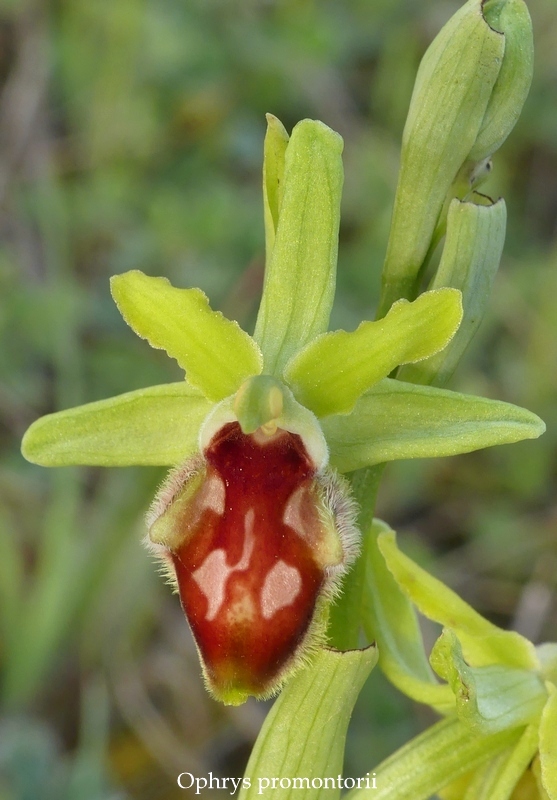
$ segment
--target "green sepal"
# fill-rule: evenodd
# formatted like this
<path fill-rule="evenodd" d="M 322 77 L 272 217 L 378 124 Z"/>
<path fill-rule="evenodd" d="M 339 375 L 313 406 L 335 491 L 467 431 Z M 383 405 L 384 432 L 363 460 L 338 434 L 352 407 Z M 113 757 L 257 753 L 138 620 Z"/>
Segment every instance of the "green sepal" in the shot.
<path fill-rule="evenodd" d="M 184 382 L 150 387 L 41 417 L 30 426 L 23 439 L 21 451 L 27 460 L 45 466 L 90 465 L 108 466 L 151 465 L 169 466 L 179 463 L 198 449 L 198 436 L 200 427 L 212 405 L 197 391 Z"/>
<path fill-rule="evenodd" d="M 271 114 L 266 114 L 267 128 L 264 144 L 263 177 L 263 193 L 265 232 L 266 264 L 269 266 L 273 250 L 284 186 L 285 154 L 289 139 L 287 132 L 278 118 Z"/>
<path fill-rule="evenodd" d="M 403 135 L 400 170 L 387 251 L 383 272 L 383 285 L 379 316 L 383 315 L 394 301 L 402 297 L 412 298 L 416 293 L 420 270 L 430 246 L 437 221 L 451 186 L 472 148 L 481 129 L 492 91 L 502 64 L 505 46 L 504 36 L 491 28 L 483 17 L 481 0 L 469 0 L 447 23 L 429 47 L 420 64 Z"/>
<path fill-rule="evenodd" d="M 362 620 L 364 629 L 370 641 L 376 640 L 379 653 L 379 665 L 389 680 L 402 692 L 416 701 L 430 705 L 439 711 L 446 712 L 454 708 L 455 702 L 453 693 L 448 685 L 439 683 L 429 665 L 417 616 L 413 605 L 402 591 L 388 569 L 377 544 L 377 535 L 392 530 L 384 523 L 376 518 L 363 540 L 361 559 L 365 559 L 365 573 L 362 603 Z"/>
<path fill-rule="evenodd" d="M 398 459 L 448 456 L 483 448 L 538 437 L 545 429 L 544 423 L 533 413 L 508 403 L 385 378 L 362 396 L 351 414 L 332 416 L 322 420 L 321 424 L 329 445 L 331 465 L 344 473 L 366 466 Z"/>
<path fill-rule="evenodd" d="M 539 746 L 541 773 L 542 782 L 545 790 L 551 800 L 557 800 L 557 686 L 547 683 L 549 698 L 543 711 L 539 729 Z"/>
<path fill-rule="evenodd" d="M 540 665 L 533 644 L 516 632 L 502 630 L 484 618 L 456 594 L 439 580 L 428 573 L 399 550 L 396 544 L 396 537 L 392 531 L 379 534 L 378 545 L 388 567 L 398 584 L 422 614 L 440 624 L 453 630 L 458 636 L 466 661 L 476 667 L 498 664 L 528 670 L 538 670 Z"/>
<path fill-rule="evenodd" d="M 353 409 L 358 399 L 373 385 L 390 373 L 398 365 L 418 361 L 432 355 L 445 347 L 457 330 L 462 317 L 461 294 L 455 289 L 441 289 L 424 293 L 413 302 L 402 300 L 394 304 L 387 315 L 381 320 L 364 322 L 353 332 L 337 331 L 324 334 L 308 345 L 291 360 L 285 370 L 285 377 L 298 400 L 320 417 L 336 414 L 347 414 Z"/>
<path fill-rule="evenodd" d="M 527 6 L 522 0 L 487 0 L 483 5 L 483 13 L 490 26 L 503 33 L 505 40 L 504 58 L 487 107 L 482 124 L 475 143 L 468 157 L 471 161 L 482 161 L 498 150 L 514 127 L 519 117 L 528 94 L 533 76 L 534 49 L 532 25 Z"/>
<path fill-rule="evenodd" d="M 110 278 L 112 295 L 124 319 L 139 336 L 147 340 L 152 347 L 165 350 L 186 371 L 189 384 L 200 390 L 206 398 L 216 402 L 234 393 L 248 376 L 262 372 L 262 356 L 255 341 L 233 321 L 212 310 L 204 293 L 198 289 L 182 289 L 173 287 L 166 278 L 146 276 L 136 269 Z"/>
<path fill-rule="evenodd" d="M 311 786 L 312 779 L 336 778 L 342 771 L 346 733 L 354 705 L 360 691 L 377 660 L 377 651 L 373 646 L 364 650 L 341 652 L 323 649 L 316 654 L 308 667 L 294 676 L 289 682 L 267 716 L 256 742 L 246 769 L 246 776 L 251 782 L 250 788 L 242 787 L 238 800 L 250 800 L 261 796 L 260 780 L 307 778 L 310 786 L 282 788 L 277 785 L 269 792 L 275 800 L 336 800 L 340 794 L 340 788 Z"/>
<path fill-rule="evenodd" d="M 282 196 L 272 254 L 266 268 L 264 288 L 254 335 L 265 355 L 265 372 L 280 377 L 283 366 L 295 352 L 328 328 L 329 318 L 334 297 L 341 195 L 343 176 L 341 155 L 343 145 L 341 137 L 319 121 L 303 120 L 295 126 L 286 150 Z"/>
<path fill-rule="evenodd" d="M 449 206 L 446 237 L 441 260 L 430 288 L 453 287 L 462 291 L 463 318 L 458 330 L 448 346 L 442 351 L 418 364 L 405 367 L 399 377 L 409 382 L 442 385 L 449 379 L 480 324 L 484 316 L 504 245 L 506 225 L 506 207 L 503 199 L 493 204 L 487 197 L 488 204 L 478 202 L 485 196 L 473 195 L 471 203 L 453 199 Z"/>
<path fill-rule="evenodd" d="M 344 795 L 345 800 L 429 800 L 438 790 L 469 772 L 478 768 L 517 741 L 520 734 L 519 730 L 504 731 L 490 736 L 478 736 L 472 732 L 455 717 L 450 717 L 431 726 L 423 733 L 413 739 L 381 763 L 375 770 L 377 788 L 353 790 Z"/>
<path fill-rule="evenodd" d="M 505 729 L 523 726 L 537 720 L 547 699 L 547 694 L 542 680 L 536 672 L 498 664 L 480 667 L 471 667 L 464 660 L 458 636 L 446 627 L 434 646 L 431 655 L 431 664 L 439 676 L 448 682 L 455 696 L 457 715 L 472 730 L 485 736 Z"/>

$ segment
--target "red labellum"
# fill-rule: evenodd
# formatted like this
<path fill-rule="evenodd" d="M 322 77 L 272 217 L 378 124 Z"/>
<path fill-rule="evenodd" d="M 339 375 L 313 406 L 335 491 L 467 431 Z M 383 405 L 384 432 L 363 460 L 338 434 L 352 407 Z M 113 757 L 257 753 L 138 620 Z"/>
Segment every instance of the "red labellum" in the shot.
<path fill-rule="evenodd" d="M 296 667 L 324 636 L 326 603 L 355 548 L 354 508 L 346 493 L 344 482 L 331 471 L 319 476 L 300 436 L 278 428 L 272 435 L 261 430 L 245 435 L 237 422 L 229 422 L 214 435 L 204 453 L 204 460 L 197 459 L 171 478 L 155 502 L 150 530 L 151 540 L 172 565 L 182 604 L 199 650 L 209 688 L 217 698 L 236 705 L 251 695 L 263 698 L 277 691 L 290 669 Z"/>

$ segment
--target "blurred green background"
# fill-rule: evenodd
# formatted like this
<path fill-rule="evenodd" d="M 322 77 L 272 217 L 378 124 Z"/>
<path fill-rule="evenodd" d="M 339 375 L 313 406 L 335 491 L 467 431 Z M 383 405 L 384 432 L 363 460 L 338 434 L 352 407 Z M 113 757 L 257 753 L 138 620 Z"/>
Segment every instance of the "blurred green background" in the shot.
<path fill-rule="evenodd" d="M 168 800 L 190 796 L 175 785 L 178 773 L 240 775 L 268 705 L 254 702 L 237 709 L 221 708 L 204 693 L 192 640 L 178 605 L 141 546 L 144 514 L 163 472 L 153 469 L 42 469 L 25 463 L 18 450 L 24 430 L 39 414 L 182 377 L 176 365 L 127 330 L 109 296 L 108 276 L 131 268 L 168 276 L 175 285 L 203 287 L 215 307 L 252 328 L 263 278 L 263 233 L 260 176 L 266 111 L 274 112 L 289 129 L 302 117 L 319 118 L 344 135 L 346 175 L 334 326 L 351 328 L 374 313 L 396 179 L 399 144 L 415 72 L 427 44 L 460 3 L 444 0 L 0 0 L 0 658 L 0 800 Z M 557 640 L 557 460 L 557 11 L 553 0 L 529 0 L 537 47 L 535 82 L 520 122 L 496 159 L 486 193 L 505 196 L 510 210 L 507 244 L 489 315 L 451 386 L 524 405 L 545 418 L 549 432 L 540 440 L 449 459 L 402 463 L 387 470 L 378 513 L 400 532 L 403 547 L 497 623 L 514 626 L 536 641 Z M 346 775 L 362 774 L 431 720 L 427 713 L 393 691 L 374 673 L 360 699 L 350 732 Z"/>

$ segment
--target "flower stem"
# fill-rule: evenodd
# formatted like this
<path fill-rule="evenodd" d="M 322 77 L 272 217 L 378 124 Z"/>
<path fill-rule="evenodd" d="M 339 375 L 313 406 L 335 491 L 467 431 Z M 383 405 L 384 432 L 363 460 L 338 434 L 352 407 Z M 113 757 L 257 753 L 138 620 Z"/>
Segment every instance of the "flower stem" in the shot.
<path fill-rule="evenodd" d="M 342 594 L 330 610 L 328 634 L 330 645 L 340 650 L 354 649 L 361 646 L 360 636 L 361 620 L 362 596 L 365 573 L 365 562 L 361 555 L 345 578 L 342 589 Z M 358 525 L 361 531 L 369 530 L 373 520 L 378 490 L 385 464 L 380 464 L 353 472 L 351 482 L 354 496 L 358 503 L 360 508 L 358 519 Z"/>

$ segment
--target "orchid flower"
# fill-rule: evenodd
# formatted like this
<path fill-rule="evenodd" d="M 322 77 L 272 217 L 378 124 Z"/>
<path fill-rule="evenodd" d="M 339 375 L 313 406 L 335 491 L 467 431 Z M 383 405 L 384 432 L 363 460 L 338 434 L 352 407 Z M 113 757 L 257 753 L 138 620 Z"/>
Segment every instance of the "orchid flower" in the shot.
<path fill-rule="evenodd" d="M 396 459 L 450 455 L 538 436 L 545 427 L 536 415 L 512 405 L 388 378 L 397 367 L 431 358 L 445 349 L 458 329 L 463 314 L 460 290 L 448 287 L 433 288 L 411 301 L 398 299 L 380 320 L 362 322 L 356 330 L 327 332 L 335 287 L 342 176 L 342 138 L 320 122 L 305 120 L 296 125 L 290 138 L 277 118 L 269 115 L 264 157 L 264 201 L 267 260 L 263 294 L 253 337 L 213 309 L 200 289 L 172 287 L 166 279 L 131 271 L 112 278 L 112 295 L 127 324 L 153 347 L 163 349 L 185 370 L 185 381 L 143 389 L 45 416 L 31 425 L 21 445 L 26 459 L 45 466 L 82 464 L 107 466 L 164 465 L 172 469 L 147 513 L 148 545 L 161 560 L 176 587 L 196 642 L 207 687 L 216 698 L 235 705 L 252 695 L 262 698 L 275 694 L 292 674 L 302 669 L 325 643 L 328 609 L 360 547 L 356 506 L 345 473 Z"/>

